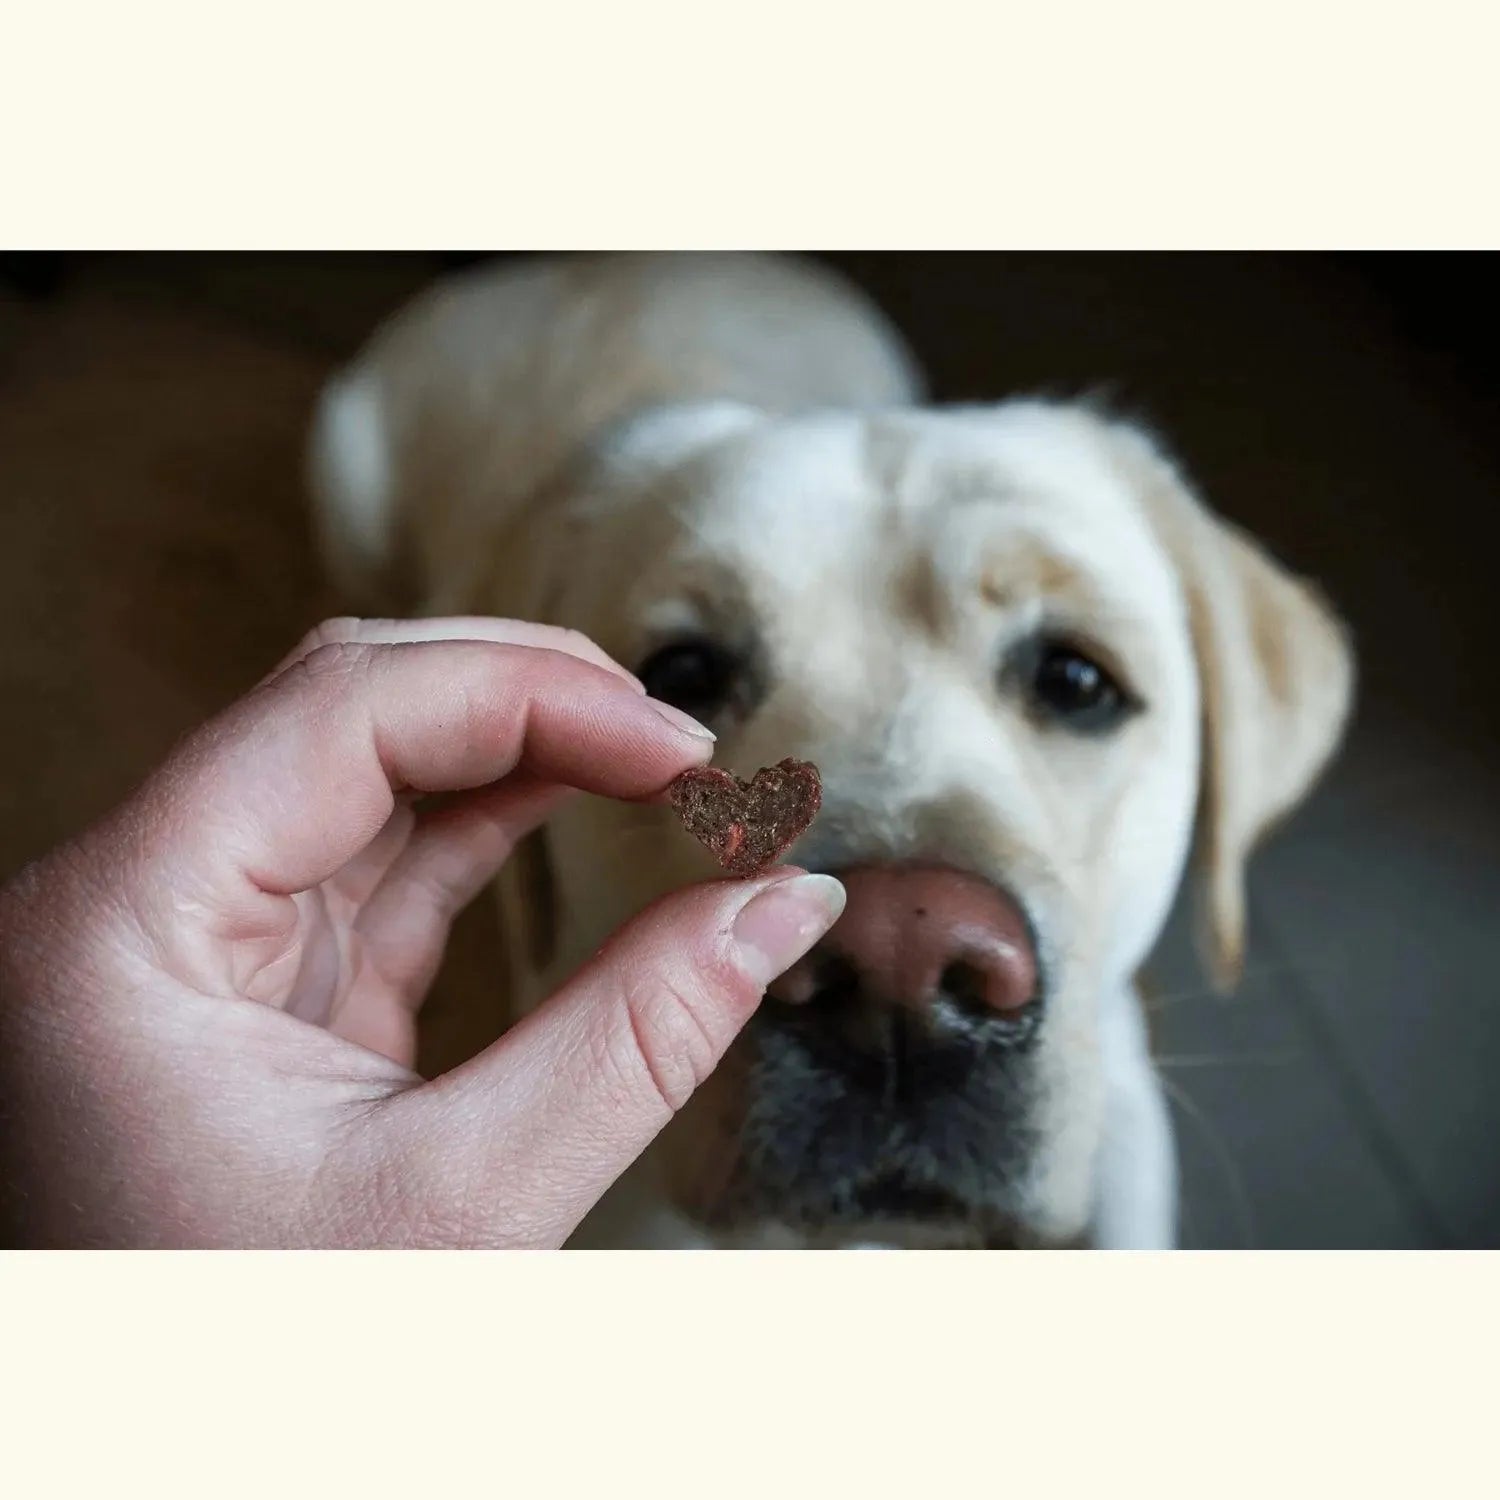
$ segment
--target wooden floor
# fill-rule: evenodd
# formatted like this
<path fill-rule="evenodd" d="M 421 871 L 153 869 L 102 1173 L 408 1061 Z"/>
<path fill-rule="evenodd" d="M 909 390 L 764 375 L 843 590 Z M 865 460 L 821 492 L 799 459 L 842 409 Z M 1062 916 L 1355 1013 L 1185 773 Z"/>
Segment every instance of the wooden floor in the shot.
<path fill-rule="evenodd" d="M 1500 760 L 1497 744 L 1494 511 L 1500 484 L 1500 423 L 1440 342 L 1414 340 L 1368 282 L 1334 261 L 1243 257 L 838 257 L 904 325 L 945 399 L 1108 384 L 1165 430 L 1218 507 L 1262 533 L 1292 564 L 1321 578 L 1357 628 L 1363 682 L 1356 730 L 1326 787 L 1265 853 L 1254 873 L 1250 979 L 1233 1001 L 1209 997 L 1176 923 L 1162 946 L 1161 1046 L 1179 1117 L 1187 1190 L 1186 1243 L 1202 1246 L 1489 1246 L 1500 1244 L 1500 1000 L 1493 949 L 1500 918 Z M 328 609 L 307 544 L 298 470 L 300 439 L 318 382 L 381 315 L 436 271 L 436 257 L 120 257 L 76 262 L 50 298 L 0 290 L 0 548 L 0 875 L 106 808 L 189 725 L 240 691 Z M 439 1059 L 494 1028 L 488 917 L 481 903 L 467 922 L 432 1009 L 426 1056 Z"/>

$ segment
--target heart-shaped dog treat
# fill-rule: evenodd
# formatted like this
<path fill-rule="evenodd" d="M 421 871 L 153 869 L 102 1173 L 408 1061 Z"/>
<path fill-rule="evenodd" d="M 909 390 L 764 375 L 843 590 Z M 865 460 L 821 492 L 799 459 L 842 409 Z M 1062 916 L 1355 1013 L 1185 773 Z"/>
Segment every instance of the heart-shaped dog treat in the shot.
<path fill-rule="evenodd" d="M 748 783 L 725 771 L 711 767 L 686 771 L 673 782 L 668 796 L 686 828 L 714 853 L 723 869 L 736 876 L 754 876 L 774 863 L 811 824 L 821 805 L 821 778 L 816 765 L 790 758 L 758 771 Z"/>

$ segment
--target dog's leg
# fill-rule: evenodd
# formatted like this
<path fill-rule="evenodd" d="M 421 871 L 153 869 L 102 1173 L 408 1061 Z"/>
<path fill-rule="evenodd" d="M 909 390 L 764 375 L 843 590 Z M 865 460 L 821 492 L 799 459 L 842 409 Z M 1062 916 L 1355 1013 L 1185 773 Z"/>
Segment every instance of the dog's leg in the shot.
<path fill-rule="evenodd" d="M 1094 1243 L 1101 1249 L 1170 1249 L 1176 1247 L 1178 1182 L 1175 1146 L 1165 1095 L 1150 1056 L 1144 1016 L 1137 995 L 1128 992 L 1108 999 L 1101 1024 L 1106 1077 L 1106 1113 L 1097 1173 Z"/>

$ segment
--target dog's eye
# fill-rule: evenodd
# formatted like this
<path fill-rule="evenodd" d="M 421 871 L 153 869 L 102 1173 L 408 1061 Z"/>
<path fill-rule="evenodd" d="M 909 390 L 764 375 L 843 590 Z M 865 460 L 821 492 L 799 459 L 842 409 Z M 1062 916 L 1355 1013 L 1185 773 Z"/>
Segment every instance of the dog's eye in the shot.
<path fill-rule="evenodd" d="M 701 720 L 712 717 L 726 706 L 734 693 L 739 675 L 739 662 L 732 653 L 711 640 L 694 638 L 668 644 L 655 651 L 635 671 L 652 697 L 679 708 Z"/>
<path fill-rule="evenodd" d="M 1036 654 L 1030 681 L 1030 690 L 1036 704 L 1048 715 L 1068 727 L 1084 731 L 1100 731 L 1114 726 L 1132 706 L 1123 689 L 1100 664 L 1076 648 L 1062 643 L 1043 643 Z"/>

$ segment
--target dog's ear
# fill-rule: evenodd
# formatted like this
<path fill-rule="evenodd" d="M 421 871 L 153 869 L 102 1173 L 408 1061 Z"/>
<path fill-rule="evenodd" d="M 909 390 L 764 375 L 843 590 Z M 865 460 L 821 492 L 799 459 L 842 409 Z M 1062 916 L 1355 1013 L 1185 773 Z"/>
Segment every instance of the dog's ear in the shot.
<path fill-rule="evenodd" d="M 1335 750 L 1346 722 L 1353 690 L 1353 657 L 1342 622 L 1310 584 L 1291 575 L 1244 534 L 1205 513 L 1205 525 L 1184 573 L 1203 690 L 1204 756 L 1199 832 L 1205 945 L 1212 975 L 1222 989 L 1236 984 L 1242 970 L 1245 942 L 1245 866 L 1258 840 L 1305 796 Z"/>
<path fill-rule="evenodd" d="M 1248 859 L 1259 839 L 1308 792 L 1339 742 L 1353 697 L 1354 663 L 1346 627 L 1312 585 L 1288 572 L 1251 538 L 1208 510 L 1162 453 L 1138 432 L 1127 439 L 1153 522 L 1174 560 L 1184 587 L 1201 684 L 1203 735 L 1197 858 L 1200 890 L 1200 938 L 1212 976 L 1219 988 L 1232 988 L 1242 972 L 1246 924 L 1245 873 Z"/>

